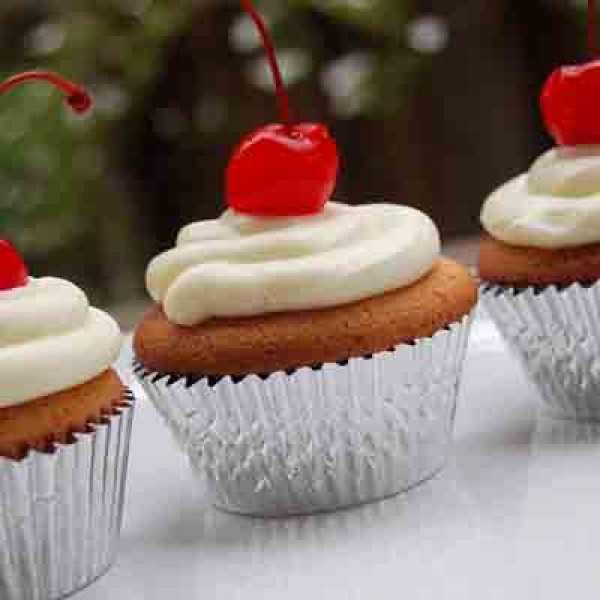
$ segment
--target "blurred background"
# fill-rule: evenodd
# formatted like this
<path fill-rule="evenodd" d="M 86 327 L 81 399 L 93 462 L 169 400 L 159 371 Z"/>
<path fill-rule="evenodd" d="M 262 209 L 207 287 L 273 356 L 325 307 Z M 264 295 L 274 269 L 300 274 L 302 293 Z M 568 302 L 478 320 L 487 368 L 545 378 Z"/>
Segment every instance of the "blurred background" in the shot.
<path fill-rule="evenodd" d="M 58 94 L 46 85 L 29 85 L 0 98 L 0 237 L 10 238 L 25 254 L 34 274 L 62 275 L 85 287 L 96 304 L 112 306 L 127 321 L 144 298 L 143 275 L 148 258 L 172 245 L 178 228 L 194 219 L 216 217 L 223 209 L 224 171 L 232 148 L 246 133 L 276 118 L 270 75 L 255 29 L 234 0 L 1 0 L 0 5 L 0 75 L 32 68 L 51 68 L 88 85 L 97 109 L 85 118 L 75 117 L 64 108 Z M 525 168 L 550 142 L 543 130 L 537 108 L 538 89 L 553 66 L 585 58 L 585 1 L 557 0 L 255 0 L 272 29 L 296 112 L 304 120 L 328 121 L 339 144 L 344 161 L 336 198 L 351 203 L 390 201 L 414 205 L 428 212 L 438 223 L 451 251 L 471 260 L 481 203 L 494 186 Z"/>

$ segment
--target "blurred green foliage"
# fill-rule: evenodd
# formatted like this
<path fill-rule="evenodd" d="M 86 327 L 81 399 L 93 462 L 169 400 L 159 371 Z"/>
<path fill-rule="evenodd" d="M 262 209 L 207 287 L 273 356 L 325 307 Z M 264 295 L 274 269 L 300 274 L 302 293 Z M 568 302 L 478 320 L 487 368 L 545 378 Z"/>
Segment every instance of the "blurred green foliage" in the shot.
<path fill-rule="evenodd" d="M 76 118 L 61 104 L 58 93 L 43 85 L 30 85 L 0 98 L 0 236 L 9 237 L 31 256 L 75 245 L 95 235 L 95 217 L 103 208 L 112 167 L 112 156 L 123 119 L 144 100 L 144 94 L 162 69 L 164 51 L 170 41 L 187 28 L 196 12 L 211 4 L 190 0 L 42 0 L 27 2 L 6 0 L 0 7 L 0 73 L 7 75 L 20 70 L 34 68 L 52 69 L 86 83 L 95 98 L 96 109 L 92 117 Z M 308 58 L 309 72 L 326 69 L 323 39 L 319 39 L 307 21 L 316 13 L 364 36 L 368 48 L 332 74 L 330 87 L 341 112 L 352 114 L 381 107 L 397 107 L 390 99 L 399 98 L 394 85 L 403 86 L 414 66 L 416 53 L 407 49 L 405 28 L 410 16 L 409 0 L 292 0 L 288 2 L 260 1 L 256 3 L 272 24 L 279 49 L 298 48 Z M 255 46 L 248 60 L 263 56 L 260 48 Z"/>
<path fill-rule="evenodd" d="M 427 40 L 411 38 L 411 31 L 416 30 L 421 22 L 415 15 L 414 0 L 296 0 L 275 6 L 273 2 L 265 1 L 259 4 L 270 19 L 279 49 L 298 47 L 310 54 L 313 69 L 319 72 L 325 92 L 330 96 L 334 113 L 343 118 L 367 114 L 378 117 L 397 115 L 403 100 L 410 91 L 412 76 L 428 57 L 444 47 L 446 41 L 438 38 L 446 35 L 443 20 L 431 19 L 433 27 L 421 33 L 440 46 L 433 49 L 414 47 Z M 336 56 L 326 56 L 323 51 L 329 40 L 315 37 L 308 18 L 309 13 L 328 21 L 342 34 L 342 38 L 355 43 L 355 48 L 335 48 Z M 422 21 L 427 29 L 428 18 Z M 343 95 L 352 97 L 345 100 Z"/>
<path fill-rule="evenodd" d="M 164 68 L 164 51 L 175 37 L 188 31 L 201 11 L 225 6 L 235 11 L 236 2 L 213 2 L 194 0 L 3 0 L 0 4 L 0 73 L 7 75 L 16 71 L 37 67 L 53 69 L 88 84 L 97 104 L 93 116 L 82 119 L 70 115 L 56 92 L 48 87 L 33 85 L 14 91 L 0 99 L 0 236 L 10 237 L 30 255 L 40 255 L 58 248 L 76 245 L 96 235 L 96 216 L 104 207 L 104 198 L 113 192 L 109 186 L 123 121 L 143 102 L 147 91 Z M 335 115 L 343 119 L 367 114 L 397 113 L 399 105 L 409 92 L 413 74 L 422 63 L 444 48 L 451 25 L 432 18 L 416 19 L 412 0 L 257 0 L 257 5 L 272 26 L 288 80 L 293 83 L 309 76 L 318 76 Z M 232 27 L 247 42 L 234 50 L 246 55 L 249 64 L 264 58 L 251 24 L 240 15 Z M 315 16 L 348 33 L 347 38 L 358 41 L 354 50 L 335 48 L 313 26 Z M 265 81 L 266 64 L 248 71 L 256 86 Z M 203 135 L 200 131 L 183 128 L 181 135 Z M 295 51 L 286 58 L 286 49 Z M 584 11 L 585 1 L 577 5 Z"/>
<path fill-rule="evenodd" d="M 10 2 L 0 7 L 0 37 L 6 45 L 0 55 L 0 71 L 7 75 L 22 70 L 34 68 L 53 69 L 85 83 L 94 97 L 96 109 L 91 117 L 77 118 L 61 102 L 59 93 L 44 84 L 31 84 L 10 92 L 0 99 L 0 236 L 9 237 L 30 255 L 42 254 L 60 247 L 69 246 L 95 234 L 94 217 L 102 209 L 111 167 L 111 153 L 120 121 L 137 101 L 160 67 L 160 57 L 165 44 L 181 27 L 189 16 L 194 1 L 173 0 L 153 1 L 139 0 L 98 2 L 83 0 L 77 2 L 42 0 L 38 2 Z"/>
<path fill-rule="evenodd" d="M 75 201 L 74 196 L 78 183 L 77 168 L 73 164 L 73 142 L 62 118 L 62 104 L 58 96 L 50 97 L 50 88 L 29 86 L 12 92 L 2 99 L 3 105 L 0 114 L 0 235 L 11 238 L 15 243 L 34 252 L 47 250 L 72 238 L 77 232 L 77 215 L 84 212 L 85 206 Z"/>

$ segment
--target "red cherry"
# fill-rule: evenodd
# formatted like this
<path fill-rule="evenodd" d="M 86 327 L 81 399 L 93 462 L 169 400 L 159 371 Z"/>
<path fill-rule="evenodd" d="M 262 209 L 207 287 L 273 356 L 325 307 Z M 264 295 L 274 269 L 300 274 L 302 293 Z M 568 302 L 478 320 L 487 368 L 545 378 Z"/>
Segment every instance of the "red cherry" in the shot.
<path fill-rule="evenodd" d="M 27 268 L 22 258 L 12 245 L 7 240 L 0 240 L 0 291 L 4 291 L 24 286 L 28 283 L 29 276 Z"/>
<path fill-rule="evenodd" d="M 600 143 L 600 114 L 598 110 L 598 103 L 600 99 L 600 60 L 594 60 L 585 64 L 573 66 L 564 66 L 553 71 L 545 83 L 540 100 L 542 113 L 547 130 L 559 145 L 591 145 Z M 588 50 L 591 57 L 597 57 L 597 0 L 587 0 L 587 32 Z"/>
<path fill-rule="evenodd" d="M 559 145 L 579 145 L 600 144 L 600 112 L 598 108 L 600 104 L 600 60 L 577 66 L 566 66 L 556 69 L 549 77 L 543 89 L 541 97 L 541 107 L 544 120 L 548 131 Z"/>
<path fill-rule="evenodd" d="M 242 5 L 254 22 L 262 39 L 273 76 L 279 107 L 281 123 L 265 126 L 246 137 L 236 149 L 229 162 L 226 185 L 228 205 L 238 212 L 258 216 L 299 216 L 318 213 L 330 198 L 335 186 L 339 162 L 336 144 L 324 125 L 309 123 L 292 123 L 289 99 L 277 61 L 273 44 L 263 20 L 254 8 L 251 0 L 241 0 Z"/>
<path fill-rule="evenodd" d="M 232 155 L 227 172 L 227 200 L 230 207 L 241 213 L 262 216 L 297 216 L 319 213 L 332 194 L 335 186 L 339 162 L 337 148 L 326 127 L 319 124 L 302 123 L 290 127 L 280 124 L 268 125 L 246 137 Z"/>

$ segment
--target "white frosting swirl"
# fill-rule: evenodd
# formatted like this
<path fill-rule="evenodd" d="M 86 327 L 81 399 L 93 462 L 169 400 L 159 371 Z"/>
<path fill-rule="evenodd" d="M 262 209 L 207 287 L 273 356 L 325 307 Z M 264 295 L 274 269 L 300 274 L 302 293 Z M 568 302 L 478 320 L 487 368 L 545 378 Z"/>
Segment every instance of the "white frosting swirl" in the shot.
<path fill-rule="evenodd" d="M 155 258 L 147 270 L 147 287 L 154 300 L 162 306 L 169 320 L 179 325 L 192 326 L 212 317 L 225 316 L 245 316 L 292 310 L 323 308 L 353 302 L 412 284 L 430 271 L 440 253 L 439 234 L 433 222 L 422 212 L 409 207 L 386 204 L 353 207 L 330 202 L 323 212 L 315 216 L 287 218 L 256 218 L 227 211 L 218 220 L 193 223 L 180 232 L 176 247 Z"/>
<path fill-rule="evenodd" d="M 26 286 L 0 292 L 0 407 L 16 405 L 83 384 L 105 371 L 117 359 L 121 346 L 121 336 L 118 325 L 108 314 L 90 307 L 86 295 L 74 285 L 64 280 L 53 278 L 31 278 Z"/>
<path fill-rule="evenodd" d="M 486 231 L 495 238 L 514 245 L 555 249 L 586 245 L 600 242 L 600 146 L 558 147 L 541 156 L 533 165 L 528 174 L 518 176 L 496 190 L 485 202 L 481 216 L 481 221 Z"/>

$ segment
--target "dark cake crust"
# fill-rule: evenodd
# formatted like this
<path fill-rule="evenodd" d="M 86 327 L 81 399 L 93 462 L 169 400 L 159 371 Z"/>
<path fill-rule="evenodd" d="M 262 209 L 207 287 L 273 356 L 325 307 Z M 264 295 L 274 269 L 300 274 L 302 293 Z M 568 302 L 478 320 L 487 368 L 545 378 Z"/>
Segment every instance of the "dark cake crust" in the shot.
<path fill-rule="evenodd" d="M 567 285 L 578 282 L 584 284 L 596 282 L 600 277 L 600 244 L 596 244 L 558 250 L 516 246 L 510 245 L 488 236 L 481 241 L 479 260 L 479 276 L 484 281 L 514 287 L 558 285 Z"/>
<path fill-rule="evenodd" d="M 124 403 L 126 390 L 115 371 L 109 369 L 94 379 L 82 385 L 26 403 L 10 407 L 0 408 L 0 457 L 19 459 L 23 457 L 31 450 L 47 451 L 56 443 L 67 443 L 74 432 L 84 432 L 90 424 L 99 422 L 103 416 L 114 413 Z"/>

